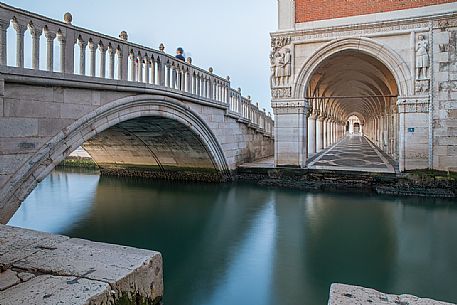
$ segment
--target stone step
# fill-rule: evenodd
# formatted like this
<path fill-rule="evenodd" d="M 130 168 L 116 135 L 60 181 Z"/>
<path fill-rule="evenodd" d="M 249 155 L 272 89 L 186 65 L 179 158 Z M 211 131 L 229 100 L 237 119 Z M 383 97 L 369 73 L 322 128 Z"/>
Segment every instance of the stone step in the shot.
<path fill-rule="evenodd" d="M 162 259 L 161 254 L 157 252 L 72 238 L 2 225 L 0 225 L 0 305 L 27 304 L 38 304 L 42 305 L 53 304 L 87 304 L 96 305 L 114 304 L 128 300 L 148 304 L 159 304 L 163 295 L 163 282 Z"/>

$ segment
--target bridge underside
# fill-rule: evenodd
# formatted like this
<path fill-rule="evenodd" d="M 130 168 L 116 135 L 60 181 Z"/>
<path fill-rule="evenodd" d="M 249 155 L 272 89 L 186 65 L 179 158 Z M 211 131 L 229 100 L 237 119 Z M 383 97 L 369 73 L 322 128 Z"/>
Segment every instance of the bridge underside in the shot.
<path fill-rule="evenodd" d="M 161 117 L 150 117 L 137 118 L 120 123 L 98 134 L 83 144 L 84 148 L 105 173 L 128 175 L 134 175 L 151 176 L 165 178 L 178 178 L 198 180 L 218 179 L 220 176 L 205 146 L 197 135 L 185 125 L 175 120 Z"/>

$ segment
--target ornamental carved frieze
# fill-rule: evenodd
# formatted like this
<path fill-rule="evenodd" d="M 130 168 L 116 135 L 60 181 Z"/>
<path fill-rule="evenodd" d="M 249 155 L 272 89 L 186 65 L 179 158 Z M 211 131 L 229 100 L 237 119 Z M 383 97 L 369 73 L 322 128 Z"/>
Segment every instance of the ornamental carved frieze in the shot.
<path fill-rule="evenodd" d="M 290 87 L 282 87 L 278 88 L 274 88 L 271 90 L 271 94 L 273 99 L 277 99 L 290 98 L 292 95 L 292 88 Z"/>
<path fill-rule="evenodd" d="M 291 42 L 291 37 L 289 36 L 279 36 L 277 37 L 272 37 L 271 42 L 271 48 L 274 50 L 278 50 L 285 46 L 289 45 Z"/>
<path fill-rule="evenodd" d="M 457 27 L 457 18 L 448 18 L 444 19 L 434 20 L 433 25 L 434 28 L 438 28 L 444 30 L 450 27 Z"/>
<path fill-rule="evenodd" d="M 440 82 L 438 86 L 439 91 L 444 92 L 451 92 L 449 91 L 457 92 L 457 81 L 443 81 L 445 82 Z"/>
<path fill-rule="evenodd" d="M 305 43 L 311 40 L 328 40 L 345 37 L 358 37 L 367 36 L 367 37 L 381 33 L 398 32 L 421 29 L 427 29 L 431 25 L 427 22 L 395 21 L 394 21 L 392 22 L 386 22 L 371 24 L 359 24 L 348 26 L 326 28 L 320 29 L 299 30 L 291 34 L 291 43 Z"/>
<path fill-rule="evenodd" d="M 399 110 L 400 113 L 428 113 L 429 111 L 429 99 L 428 97 L 426 98 L 407 98 L 399 99 L 397 103 Z"/>

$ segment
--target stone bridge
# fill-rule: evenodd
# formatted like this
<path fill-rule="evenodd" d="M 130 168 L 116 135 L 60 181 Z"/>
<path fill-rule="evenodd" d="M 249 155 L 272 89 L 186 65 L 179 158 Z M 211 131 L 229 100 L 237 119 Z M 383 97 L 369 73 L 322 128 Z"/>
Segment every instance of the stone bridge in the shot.
<path fill-rule="evenodd" d="M 238 91 L 231 88 L 229 78 L 223 78 L 192 65 L 190 58 L 185 63 L 165 53 L 163 45 L 157 50 L 128 42 L 127 32 L 123 32 L 116 38 L 73 26 L 71 14 L 66 14 L 63 23 L 0 3 L 0 222 L 5 223 L 16 210 L 22 201 L 49 172 L 82 144 L 101 169 L 129 170 L 137 173 L 146 171 L 161 178 L 185 171 L 185 178 L 197 179 L 214 173 L 218 179 L 230 179 L 232 170 L 240 164 L 273 155 L 273 119 Z"/>

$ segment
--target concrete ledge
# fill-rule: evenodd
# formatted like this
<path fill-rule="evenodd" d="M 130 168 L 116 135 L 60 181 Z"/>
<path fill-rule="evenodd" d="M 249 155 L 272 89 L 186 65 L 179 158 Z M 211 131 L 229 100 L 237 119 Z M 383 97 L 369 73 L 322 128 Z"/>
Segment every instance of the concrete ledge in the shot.
<path fill-rule="evenodd" d="M 4 305 L 21 304 L 103 304 L 154 304 L 160 303 L 163 295 L 163 281 L 162 258 L 160 253 L 148 250 L 143 250 L 122 246 L 93 242 L 17 228 L 8 226 L 0 225 L 0 304 Z"/>
<path fill-rule="evenodd" d="M 328 305 L 454 305 L 456 304 L 437 301 L 430 299 L 421 298 L 410 295 L 394 295 L 382 293 L 372 289 L 355 286 L 340 284 L 332 284 L 330 291 L 330 296 Z"/>

